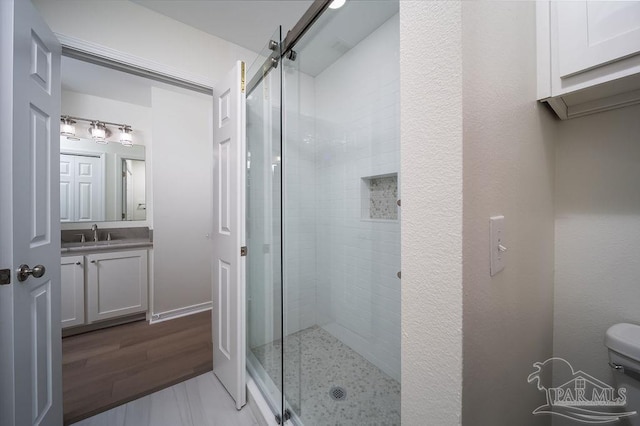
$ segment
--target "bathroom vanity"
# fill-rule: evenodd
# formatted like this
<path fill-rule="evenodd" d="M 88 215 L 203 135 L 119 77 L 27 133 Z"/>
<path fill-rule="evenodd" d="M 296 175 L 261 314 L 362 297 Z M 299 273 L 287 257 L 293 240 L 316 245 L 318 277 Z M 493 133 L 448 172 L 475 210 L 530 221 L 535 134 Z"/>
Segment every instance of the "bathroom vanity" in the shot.
<path fill-rule="evenodd" d="M 144 318 L 148 308 L 148 293 L 149 283 L 148 276 L 149 252 L 153 245 L 148 228 L 120 228 L 101 231 L 103 235 L 111 235 L 112 239 L 107 241 L 68 242 L 69 238 L 82 239 L 76 231 L 63 231 L 63 238 L 61 256 L 62 327 L 65 335 L 109 325 Z"/>

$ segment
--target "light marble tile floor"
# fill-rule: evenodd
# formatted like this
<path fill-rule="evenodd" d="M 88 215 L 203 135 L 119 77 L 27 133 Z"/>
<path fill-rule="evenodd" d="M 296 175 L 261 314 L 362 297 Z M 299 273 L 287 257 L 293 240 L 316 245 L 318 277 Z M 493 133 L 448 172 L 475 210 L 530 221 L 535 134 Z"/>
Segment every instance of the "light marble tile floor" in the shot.
<path fill-rule="evenodd" d="M 238 412 L 232 399 L 212 372 L 204 374 L 99 414 L 74 424 L 74 426 L 224 426 L 234 425 L 241 426 L 257 426 L 258 422 L 248 406 Z"/>

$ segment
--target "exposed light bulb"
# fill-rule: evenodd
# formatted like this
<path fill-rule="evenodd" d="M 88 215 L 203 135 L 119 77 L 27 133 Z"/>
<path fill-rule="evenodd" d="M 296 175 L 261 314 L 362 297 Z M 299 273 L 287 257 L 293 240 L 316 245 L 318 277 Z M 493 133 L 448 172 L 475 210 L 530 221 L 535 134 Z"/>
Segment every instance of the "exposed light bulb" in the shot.
<path fill-rule="evenodd" d="M 344 5 L 346 1 L 347 0 L 334 0 L 329 6 L 329 8 L 334 9 L 338 9 Z"/>
<path fill-rule="evenodd" d="M 122 145 L 128 147 L 132 147 L 132 137 L 131 130 L 130 126 L 124 125 L 122 125 L 124 126 L 119 128 L 121 132 L 120 135 L 120 141 Z"/>

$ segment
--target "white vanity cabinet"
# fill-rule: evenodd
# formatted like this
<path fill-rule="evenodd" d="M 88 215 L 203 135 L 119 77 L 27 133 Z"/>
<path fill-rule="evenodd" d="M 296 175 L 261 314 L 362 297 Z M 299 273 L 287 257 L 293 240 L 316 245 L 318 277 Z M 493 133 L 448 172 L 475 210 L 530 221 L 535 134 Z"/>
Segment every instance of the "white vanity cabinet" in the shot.
<path fill-rule="evenodd" d="M 538 68 L 538 99 L 548 101 L 562 120 L 640 102 L 640 1 L 550 1 L 536 3 L 537 10 Z"/>
<path fill-rule="evenodd" d="M 123 251 L 91 254 L 86 256 L 87 274 L 87 321 L 90 323 L 136 313 L 146 312 L 148 304 L 148 250 Z"/>
<path fill-rule="evenodd" d="M 84 268 L 84 256 L 70 256 L 61 258 L 61 318 L 62 328 L 85 324 L 85 291 Z"/>

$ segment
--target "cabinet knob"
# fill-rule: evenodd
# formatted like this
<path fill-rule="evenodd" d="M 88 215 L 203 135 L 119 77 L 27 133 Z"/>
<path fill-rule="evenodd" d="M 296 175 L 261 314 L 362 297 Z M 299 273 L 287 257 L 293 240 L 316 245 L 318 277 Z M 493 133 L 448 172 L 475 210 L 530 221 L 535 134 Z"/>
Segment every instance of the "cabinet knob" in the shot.
<path fill-rule="evenodd" d="M 96 262 L 96 260 L 91 260 L 90 262 L 95 264 Z"/>
<path fill-rule="evenodd" d="M 77 261 L 75 264 L 79 266 L 81 265 L 81 262 Z"/>

